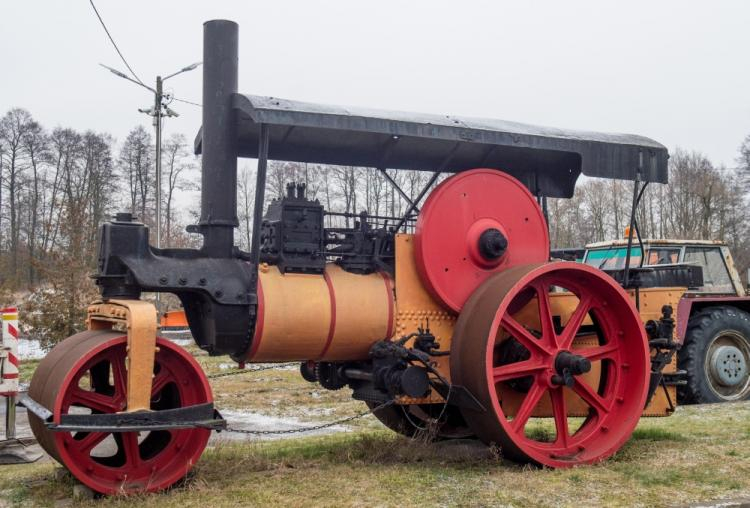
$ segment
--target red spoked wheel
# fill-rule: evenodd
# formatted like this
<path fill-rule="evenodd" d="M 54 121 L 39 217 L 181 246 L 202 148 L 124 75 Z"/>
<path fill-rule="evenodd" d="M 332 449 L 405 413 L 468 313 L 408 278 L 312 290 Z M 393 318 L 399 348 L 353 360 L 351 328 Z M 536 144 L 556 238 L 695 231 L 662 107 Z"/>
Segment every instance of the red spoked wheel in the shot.
<path fill-rule="evenodd" d="M 500 445 L 504 455 L 514 460 L 552 467 L 564 467 L 601 461 L 614 453 L 629 439 L 642 413 L 647 393 L 650 367 L 648 343 L 639 315 L 627 294 L 611 278 L 594 268 L 575 263 L 558 262 L 517 267 L 491 277 L 470 297 L 459 317 L 454 331 L 451 359 L 451 375 L 454 382 L 469 389 L 488 411 L 462 410 L 466 423 L 484 443 Z M 552 416 L 547 421 L 535 418 L 540 416 Z"/>
<path fill-rule="evenodd" d="M 54 432 L 47 429 L 41 420 L 29 413 L 31 428 L 40 445 L 80 481 L 97 492 L 105 494 L 130 494 L 165 489 L 184 477 L 200 457 L 210 436 L 210 430 L 201 428 L 118 433 L 94 432 Z M 38 366 L 29 389 L 30 397 L 51 410 L 56 423 L 63 414 L 97 414 L 122 412 L 126 407 L 127 387 L 126 353 L 127 337 L 120 332 L 104 331 L 87 331 L 68 338 L 53 349 Z M 186 351 L 165 339 L 158 338 L 152 391 L 151 410 L 164 410 L 211 402 L 212 396 L 209 384 L 200 367 Z"/>

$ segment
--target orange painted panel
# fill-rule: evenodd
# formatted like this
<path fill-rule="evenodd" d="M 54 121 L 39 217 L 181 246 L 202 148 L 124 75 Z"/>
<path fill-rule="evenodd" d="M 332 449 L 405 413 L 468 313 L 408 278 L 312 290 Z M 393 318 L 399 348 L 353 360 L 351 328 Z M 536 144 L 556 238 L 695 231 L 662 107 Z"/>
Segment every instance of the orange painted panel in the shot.
<path fill-rule="evenodd" d="M 331 321 L 331 310 L 329 292 L 324 277 L 320 275 L 296 274 L 282 274 L 276 266 L 262 266 L 259 273 L 263 302 L 261 310 L 264 314 L 262 319 L 263 325 L 258 344 L 254 355 L 249 359 L 254 362 L 305 360 L 317 358 L 325 346 Z"/>
<path fill-rule="evenodd" d="M 335 319 L 331 341 L 321 359 L 330 361 L 367 359 L 370 347 L 377 341 L 390 337 L 393 332 L 393 315 L 394 311 L 392 282 L 387 274 L 379 273 L 360 275 L 347 272 L 335 264 L 329 264 L 326 268 L 326 275 L 330 281 L 335 307 Z"/>
<path fill-rule="evenodd" d="M 260 270 L 259 310 L 262 314 L 258 321 L 259 327 L 249 360 L 255 362 L 305 360 L 325 360 L 330 361 L 366 359 L 372 344 L 393 334 L 395 309 L 393 299 L 392 280 L 387 275 L 379 273 L 364 275 L 352 274 L 333 264 L 328 264 L 324 275 L 296 274 L 282 274 L 276 266 L 262 266 Z"/>

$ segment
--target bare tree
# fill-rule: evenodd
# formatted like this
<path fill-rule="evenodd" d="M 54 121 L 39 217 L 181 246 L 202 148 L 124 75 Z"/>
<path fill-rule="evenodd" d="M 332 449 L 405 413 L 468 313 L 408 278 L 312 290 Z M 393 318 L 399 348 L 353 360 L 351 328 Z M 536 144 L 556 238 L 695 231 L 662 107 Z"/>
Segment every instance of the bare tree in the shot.
<path fill-rule="evenodd" d="M 42 127 L 35 121 L 30 121 L 22 138 L 22 145 L 27 157 L 31 171 L 30 199 L 28 205 L 28 233 L 26 242 L 28 250 L 28 286 L 33 286 L 36 281 L 35 263 L 37 254 L 39 219 L 40 213 L 44 213 L 40 209 L 42 198 L 44 182 L 43 166 L 49 158 L 48 147 L 48 138 Z"/>
<path fill-rule="evenodd" d="M 138 215 L 143 222 L 150 223 L 152 215 L 150 205 L 152 200 L 153 182 L 152 176 L 153 170 L 152 143 L 151 135 L 141 125 L 130 131 L 121 149 L 119 159 L 120 171 L 124 178 L 130 201 L 130 212 Z"/>
<path fill-rule="evenodd" d="M 2 183 L 8 191 L 8 204 L 10 220 L 10 230 L 9 234 L 10 242 L 9 248 L 11 257 L 10 278 L 14 285 L 18 282 L 20 226 L 18 202 L 20 191 L 23 187 L 23 180 L 27 162 L 23 144 L 24 138 L 33 120 L 28 111 L 18 108 L 10 110 L 0 121 L 0 141 L 5 147 L 6 167 Z"/>
<path fill-rule="evenodd" d="M 243 166 L 239 168 L 238 177 L 238 212 L 240 240 L 240 245 L 244 250 L 249 250 L 251 245 L 252 227 L 254 207 L 255 191 L 255 183 L 254 172 L 247 166 Z"/>
<path fill-rule="evenodd" d="M 738 150 L 738 155 L 737 160 L 738 168 L 737 168 L 740 173 L 741 177 L 740 179 L 746 192 L 750 189 L 750 133 L 744 139 Z"/>
<path fill-rule="evenodd" d="M 356 168 L 349 166 L 339 166 L 334 168 L 335 179 L 342 197 L 344 208 L 342 211 L 346 213 L 356 213 L 357 201 L 357 181 Z M 347 228 L 350 224 L 349 217 L 345 217 L 345 222 Z"/>
<path fill-rule="evenodd" d="M 184 175 L 195 167 L 193 158 L 190 154 L 185 136 L 181 134 L 173 134 L 166 142 L 163 149 L 164 165 L 167 181 L 164 220 L 163 229 L 165 233 L 163 240 L 166 247 L 172 246 L 172 241 L 176 233 L 174 229 L 175 216 L 174 203 L 174 195 L 176 190 L 182 191 L 195 188 L 193 183 Z"/>

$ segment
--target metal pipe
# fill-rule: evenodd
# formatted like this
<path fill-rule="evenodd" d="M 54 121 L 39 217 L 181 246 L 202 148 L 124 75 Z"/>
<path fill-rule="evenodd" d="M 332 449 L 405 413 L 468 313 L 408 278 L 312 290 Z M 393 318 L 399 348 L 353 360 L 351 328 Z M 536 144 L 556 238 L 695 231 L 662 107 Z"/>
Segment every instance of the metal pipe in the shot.
<path fill-rule="evenodd" d="M 442 172 L 436 171 L 424 187 L 420 193 L 414 201 L 407 210 L 407 211 L 396 226 L 394 230 L 397 232 L 400 230 L 407 221 L 409 216 L 414 212 L 424 196 L 428 192 L 430 188 L 435 182 Z"/>
<path fill-rule="evenodd" d="M 253 223 L 251 242 L 251 261 L 256 268 L 259 264 L 260 250 L 260 232 L 263 213 L 263 209 L 266 181 L 267 165 L 269 145 L 269 129 L 267 124 L 261 124 L 259 134 L 259 150 L 256 180 Z"/>
<path fill-rule="evenodd" d="M 6 439 L 11 440 L 16 438 L 16 395 L 10 395 L 6 397 Z"/>
<path fill-rule="evenodd" d="M 419 208 L 412 202 L 410 198 L 400 187 L 395 181 L 387 172 L 385 168 L 378 168 L 378 172 L 379 171 L 406 202 L 409 206 L 413 207 L 416 212 L 419 212 Z"/>
<path fill-rule="evenodd" d="M 624 272 L 623 277 L 623 287 L 628 288 L 629 283 L 631 250 L 633 241 L 634 225 L 638 203 L 641 195 L 639 192 L 641 171 L 643 166 L 643 152 L 639 151 L 639 163 L 634 182 L 634 186 L 628 235 L 628 239 Z M 643 256 L 644 252 L 641 252 L 641 256 Z"/>
<path fill-rule="evenodd" d="M 229 257 L 233 256 L 234 230 L 239 224 L 236 211 L 237 189 L 237 149 L 236 114 L 231 103 L 238 87 L 238 24 L 227 20 L 213 20 L 204 23 L 203 74 L 201 215 L 199 224 L 204 237 L 203 252 L 210 257 Z"/>
<path fill-rule="evenodd" d="M 358 369 L 346 369 L 342 372 L 347 379 L 354 379 L 368 381 L 374 381 L 374 373 L 365 371 Z"/>
<path fill-rule="evenodd" d="M 444 158 L 441 164 L 424 187 L 420 193 L 404 214 L 402 218 L 393 230 L 397 232 L 403 227 L 407 220 L 407 217 L 417 210 L 417 208 L 423 198 L 440 175 L 445 170 L 452 159 L 455 153 L 461 145 L 460 143 L 456 143 Z"/>

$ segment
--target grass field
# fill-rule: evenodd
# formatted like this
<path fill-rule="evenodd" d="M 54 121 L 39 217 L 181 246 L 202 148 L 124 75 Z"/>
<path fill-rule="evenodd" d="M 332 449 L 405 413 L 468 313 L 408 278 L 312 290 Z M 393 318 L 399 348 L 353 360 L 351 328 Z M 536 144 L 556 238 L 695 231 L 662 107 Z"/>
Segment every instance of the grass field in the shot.
<path fill-rule="evenodd" d="M 350 427 L 351 431 L 327 436 L 281 440 L 220 443 L 209 448 L 186 481 L 169 492 L 134 498 L 72 499 L 74 480 L 53 462 L 16 466 L 0 466 L 0 506 L 86 506 L 109 507 L 129 506 L 169 508 L 243 506 L 475 506 L 675 506 L 711 500 L 750 498 L 750 403 L 681 407 L 671 418 L 643 419 L 630 442 L 613 458 L 599 465 L 562 470 L 538 469 L 506 462 L 499 450 L 489 450 L 467 441 L 430 444 L 407 440 L 382 429 L 369 417 Z M 243 408 L 277 416 L 299 416 L 306 421 L 327 421 L 361 411 L 362 404 L 350 400 L 347 391 L 327 392 L 303 381 L 293 369 L 267 371 L 217 379 L 213 383 L 219 408 Z M 222 372 L 220 360 L 199 355 L 199 360 L 209 373 Z"/>

